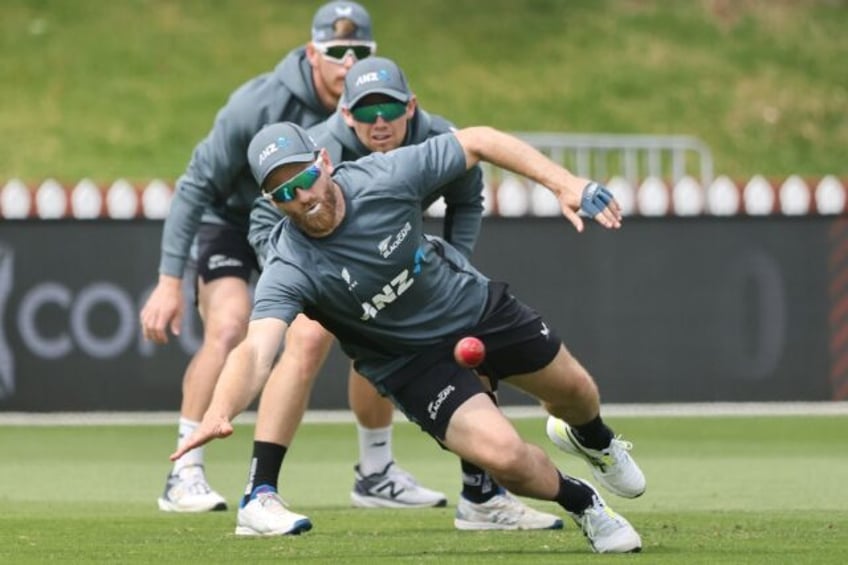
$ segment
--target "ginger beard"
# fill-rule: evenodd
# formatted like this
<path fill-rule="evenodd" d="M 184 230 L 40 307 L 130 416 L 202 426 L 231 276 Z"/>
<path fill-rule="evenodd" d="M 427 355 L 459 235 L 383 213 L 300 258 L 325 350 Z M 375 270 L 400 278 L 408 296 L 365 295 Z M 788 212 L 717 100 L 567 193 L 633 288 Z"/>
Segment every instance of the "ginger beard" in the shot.
<path fill-rule="evenodd" d="M 284 211 L 303 232 L 312 237 L 322 237 L 331 233 L 336 226 L 336 211 L 339 203 L 340 191 L 331 180 L 319 179 L 311 189 L 306 191 L 298 191 L 298 198 L 292 202 L 284 205 Z"/>

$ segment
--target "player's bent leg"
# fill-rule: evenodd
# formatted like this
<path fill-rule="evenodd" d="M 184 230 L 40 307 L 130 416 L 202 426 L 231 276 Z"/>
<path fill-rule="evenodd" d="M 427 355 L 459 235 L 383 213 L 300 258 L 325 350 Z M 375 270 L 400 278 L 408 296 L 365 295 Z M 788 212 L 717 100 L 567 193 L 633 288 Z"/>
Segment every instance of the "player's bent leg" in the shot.
<path fill-rule="evenodd" d="M 183 381 L 180 435 L 181 439 L 188 436 L 209 405 L 217 378 L 229 353 L 244 337 L 250 307 L 248 286 L 242 279 L 235 277 L 224 277 L 199 286 L 199 304 L 204 324 L 203 343 L 187 368 Z M 226 509 L 226 500 L 210 486 L 205 477 L 203 451 L 202 447 L 191 451 L 176 461 L 167 479 L 164 491 L 158 500 L 160 510 L 174 512 L 200 512 Z"/>
<path fill-rule="evenodd" d="M 530 530 L 561 529 L 564 523 L 559 516 L 535 510 L 500 486 L 485 470 L 468 461 L 461 459 L 462 485 L 455 512 L 454 525 L 457 529 L 466 531 L 493 530 Z M 497 406 L 497 397 L 488 378 L 481 376 L 481 382 L 493 402 Z"/>
<path fill-rule="evenodd" d="M 503 415 L 482 395 L 478 394 L 470 398 L 457 408 L 450 420 L 444 444 L 454 452 L 488 470 L 497 481 L 516 494 L 558 502 L 581 528 L 594 551 L 605 553 L 633 552 L 641 550 L 641 538 L 629 522 L 608 507 L 600 496 L 587 482 L 562 476 L 547 455 L 539 447 L 524 442 Z"/>
<path fill-rule="evenodd" d="M 394 461 L 391 447 L 393 406 L 389 400 L 381 396 L 373 385 L 351 367 L 349 378 L 349 403 L 356 417 L 360 451 L 360 462 L 354 467 L 355 477 L 353 488 L 350 495 L 352 505 L 361 508 L 409 508 L 444 507 L 448 500 L 443 493 L 424 487 L 409 473 L 398 466 Z"/>
<path fill-rule="evenodd" d="M 596 480 L 609 491 L 626 498 L 633 498 L 642 495 L 646 488 L 645 476 L 630 454 L 632 444 L 617 437 L 601 422 L 599 397 L 596 385 L 586 370 L 563 346 L 553 361 L 540 371 L 525 375 L 512 376 L 505 381 L 540 399 L 550 415 L 547 421 L 546 430 L 549 439 L 559 448 L 567 453 L 580 457 L 588 463 Z"/>

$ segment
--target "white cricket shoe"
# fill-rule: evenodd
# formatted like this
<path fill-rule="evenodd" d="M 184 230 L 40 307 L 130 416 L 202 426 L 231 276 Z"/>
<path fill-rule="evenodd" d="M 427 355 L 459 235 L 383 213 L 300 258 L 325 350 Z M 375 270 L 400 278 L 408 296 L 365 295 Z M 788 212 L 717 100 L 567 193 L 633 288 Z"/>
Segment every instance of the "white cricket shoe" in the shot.
<path fill-rule="evenodd" d="M 507 492 L 503 491 L 484 503 L 474 503 L 461 496 L 457 504 L 454 525 L 458 530 L 550 530 L 563 528 L 563 521 L 557 516 L 538 511 L 528 506 Z"/>
<path fill-rule="evenodd" d="M 579 479 L 575 479 L 593 491 L 592 504 L 579 514 L 568 513 L 581 529 L 595 553 L 617 553 L 640 552 L 642 544 L 640 536 L 628 521 L 607 506 L 597 491 L 588 483 Z"/>
<path fill-rule="evenodd" d="M 169 474 L 163 494 L 158 499 L 158 506 L 160 510 L 170 512 L 202 512 L 227 510 L 226 500 L 218 493 L 212 489 L 206 480 L 203 465 L 192 465 L 183 468 L 176 474 Z"/>
<path fill-rule="evenodd" d="M 549 438 L 556 446 L 567 453 L 581 457 L 590 465 L 594 478 L 604 487 L 614 494 L 627 498 L 635 498 L 643 494 L 646 489 L 646 480 L 644 474 L 628 452 L 632 449 L 632 443 L 622 440 L 617 437 L 613 439 L 608 448 L 601 450 L 591 449 L 580 444 L 568 424 L 560 419 L 551 416 L 547 418 L 546 431 Z"/>
<path fill-rule="evenodd" d="M 308 517 L 293 512 L 287 509 L 285 504 L 278 494 L 276 490 L 269 486 L 260 486 L 255 490 L 247 504 L 239 509 L 237 515 L 237 526 L 235 530 L 235 535 L 242 536 L 271 536 L 296 535 L 311 530 L 312 524 Z"/>
<path fill-rule="evenodd" d="M 363 508 L 405 508 L 444 507 L 447 503 L 446 497 L 443 493 L 428 489 L 422 486 L 407 472 L 397 466 L 394 462 L 390 462 L 382 472 L 365 476 L 361 474 L 358 464 L 355 468 L 355 481 L 351 496 L 352 506 Z"/>

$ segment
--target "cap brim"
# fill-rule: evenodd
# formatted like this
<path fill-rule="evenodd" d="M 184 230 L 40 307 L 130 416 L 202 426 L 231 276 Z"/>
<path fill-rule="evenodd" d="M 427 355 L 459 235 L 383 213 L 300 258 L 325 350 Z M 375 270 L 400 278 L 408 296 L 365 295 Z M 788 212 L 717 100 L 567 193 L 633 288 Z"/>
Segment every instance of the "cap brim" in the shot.
<path fill-rule="evenodd" d="M 261 186 L 274 169 L 287 164 L 296 163 L 308 163 L 315 160 L 315 152 L 308 152 L 280 157 L 274 160 L 273 156 L 268 159 L 262 168 L 260 184 Z"/>
<path fill-rule="evenodd" d="M 411 96 L 410 94 L 396 89 L 386 88 L 374 88 L 360 94 L 351 100 L 347 102 L 347 108 L 352 108 L 365 97 L 374 94 L 383 94 L 391 97 L 404 103 L 406 103 L 410 100 Z"/>

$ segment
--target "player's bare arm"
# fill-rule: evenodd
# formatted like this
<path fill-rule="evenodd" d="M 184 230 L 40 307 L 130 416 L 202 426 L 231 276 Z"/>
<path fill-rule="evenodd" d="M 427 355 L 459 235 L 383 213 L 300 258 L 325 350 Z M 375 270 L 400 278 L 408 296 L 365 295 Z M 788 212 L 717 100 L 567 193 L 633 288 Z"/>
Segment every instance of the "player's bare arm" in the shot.
<path fill-rule="evenodd" d="M 457 131 L 455 135 L 463 147 L 469 168 L 481 161 L 488 162 L 532 180 L 551 190 L 559 200 L 563 214 L 579 231 L 583 231 L 583 222 L 577 212 L 581 211 L 606 228 L 619 228 L 621 224 L 621 215 L 620 206 L 605 187 L 588 179 L 576 176 L 522 140 L 493 128 L 484 126 L 476 126 Z"/>
<path fill-rule="evenodd" d="M 272 318 L 265 318 L 249 322 L 247 337 L 230 353 L 216 386 L 212 400 L 198 428 L 187 441 L 171 454 L 170 458 L 173 462 L 185 453 L 214 439 L 227 437 L 233 433 L 232 420 L 245 409 L 258 394 L 267 380 L 288 325 L 283 321 Z"/>

